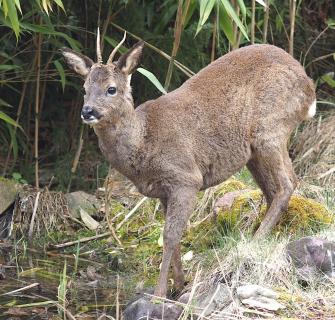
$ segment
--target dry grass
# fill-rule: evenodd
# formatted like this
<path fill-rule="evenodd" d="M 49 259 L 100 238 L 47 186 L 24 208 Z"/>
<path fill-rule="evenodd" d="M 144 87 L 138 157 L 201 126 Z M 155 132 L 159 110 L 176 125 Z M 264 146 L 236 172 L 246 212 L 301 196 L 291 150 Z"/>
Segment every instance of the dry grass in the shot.
<path fill-rule="evenodd" d="M 306 181 L 315 182 L 322 186 L 335 186 L 335 115 L 333 114 L 324 117 L 320 115 L 319 118 L 312 120 L 304 127 L 302 131 L 297 133 L 291 147 L 294 151 L 294 165 L 296 173 Z"/>
<path fill-rule="evenodd" d="M 300 282 L 294 267 L 287 257 L 285 248 L 290 239 L 286 238 L 279 239 L 273 238 L 258 242 L 243 237 L 239 240 L 231 238 L 222 249 L 214 249 L 199 256 L 193 261 L 193 265 L 189 270 L 195 270 L 206 261 L 203 270 L 208 268 L 208 265 L 213 264 L 202 276 L 195 285 L 193 282 L 190 286 L 197 286 L 197 292 L 207 291 L 220 282 L 230 287 L 233 301 L 225 310 L 230 313 L 230 319 L 263 318 L 269 316 L 279 319 L 289 318 L 300 319 L 334 319 L 334 287 L 335 281 L 320 274 L 314 276 L 308 284 Z M 246 284 L 257 284 L 274 290 L 279 293 L 279 302 L 285 305 L 286 309 L 277 314 L 260 310 L 258 315 L 241 304 L 235 294 L 237 287 Z M 326 230 L 317 235 L 335 241 L 335 227 Z M 213 314 L 207 319 L 217 319 L 217 315 Z"/>
<path fill-rule="evenodd" d="M 38 239 L 38 236 L 47 232 L 64 230 L 66 227 L 71 225 L 69 211 L 65 195 L 61 192 L 52 192 L 47 189 L 45 189 L 39 193 L 39 197 L 37 199 L 37 191 L 29 189 L 28 190 L 20 192 L 20 200 L 16 210 L 14 218 L 16 231 L 17 231 L 23 235 L 27 235 L 32 222 L 32 218 L 35 205 L 36 207 L 36 212 L 33 225 L 33 237 Z"/>

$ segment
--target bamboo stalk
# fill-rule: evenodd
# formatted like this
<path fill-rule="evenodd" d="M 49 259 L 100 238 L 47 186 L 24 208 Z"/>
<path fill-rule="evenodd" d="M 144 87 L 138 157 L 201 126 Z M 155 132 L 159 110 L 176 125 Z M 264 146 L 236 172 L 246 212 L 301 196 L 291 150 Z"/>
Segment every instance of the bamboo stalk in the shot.
<path fill-rule="evenodd" d="M 214 19 L 213 29 L 212 40 L 211 57 L 211 61 L 212 63 L 215 59 L 215 50 L 216 42 L 217 26 L 217 14 L 215 14 Z"/>
<path fill-rule="evenodd" d="M 294 53 L 294 38 L 295 24 L 296 6 L 296 0 L 290 0 L 290 28 L 289 47 L 289 52 L 293 57 Z"/>
<path fill-rule="evenodd" d="M 254 44 L 255 42 L 255 11 L 256 5 L 255 0 L 252 0 L 252 12 L 251 29 L 251 44 Z"/>
<path fill-rule="evenodd" d="M 178 4 L 177 15 L 175 23 L 174 34 L 174 40 L 173 47 L 166 77 L 164 87 L 164 88 L 167 92 L 171 81 L 174 63 L 175 58 L 179 48 L 181 35 L 183 26 L 183 0 L 179 0 Z"/>
<path fill-rule="evenodd" d="M 25 99 L 27 86 L 28 85 L 28 81 L 27 81 L 30 75 L 30 72 L 29 74 L 25 80 L 24 81 L 19 103 L 18 108 L 16 119 L 16 124 L 18 125 L 22 111 L 23 105 Z M 11 156 L 11 152 L 13 147 L 13 143 L 11 142 L 9 147 L 7 156 L 4 167 L 2 175 L 4 176 L 6 175 L 9 162 Z M 14 127 L 14 134 L 16 134 L 17 128 L 18 127 Z M 32 68 L 29 70 L 32 71 Z"/>
<path fill-rule="evenodd" d="M 265 0 L 266 7 L 264 9 L 264 15 L 263 32 L 263 43 L 267 43 L 268 24 L 269 20 L 269 0 Z"/>
<path fill-rule="evenodd" d="M 78 146 L 73 162 L 72 166 L 71 171 L 69 182 L 67 188 L 67 193 L 70 192 L 72 181 L 73 177 L 77 170 L 78 165 L 82 149 L 84 140 L 83 137 L 84 129 L 84 125 L 81 125 L 79 140 Z"/>
<path fill-rule="evenodd" d="M 40 100 L 40 79 L 41 57 L 42 35 L 40 32 L 38 35 L 37 46 L 36 57 L 37 55 L 36 62 L 36 71 L 37 75 L 35 93 L 35 140 L 34 142 L 35 146 L 34 150 L 35 164 L 35 184 L 36 188 L 39 188 L 39 158 L 38 160 L 39 154 L 39 147 L 38 143 L 39 137 L 39 122 L 40 114 L 39 116 Z M 41 18 L 39 21 L 40 21 L 41 24 Z"/>
<path fill-rule="evenodd" d="M 234 42 L 232 45 L 232 49 L 234 50 L 238 48 L 240 43 L 241 33 L 237 25 L 232 18 L 233 28 L 233 34 Z M 237 0 L 234 0 L 233 3 L 234 7 L 236 11 L 237 16 L 241 15 L 240 14 L 240 8 L 236 1 Z"/>

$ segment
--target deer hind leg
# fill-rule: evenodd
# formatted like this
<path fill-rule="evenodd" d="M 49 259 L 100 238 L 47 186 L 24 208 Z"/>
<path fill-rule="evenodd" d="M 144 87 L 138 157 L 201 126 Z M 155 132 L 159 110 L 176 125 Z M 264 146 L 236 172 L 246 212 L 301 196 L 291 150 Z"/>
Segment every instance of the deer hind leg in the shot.
<path fill-rule="evenodd" d="M 268 209 L 264 219 L 256 232 L 255 237 L 259 238 L 269 233 L 279 220 L 283 211 L 287 210 L 289 200 L 296 186 L 296 180 L 286 146 L 286 142 L 276 145 L 272 140 L 271 144 L 263 144 L 259 147 L 254 148 L 252 158 L 249 162 L 248 165 L 255 179 L 259 184 L 267 199 Z"/>
<path fill-rule="evenodd" d="M 270 173 L 266 168 L 262 162 L 255 156 L 247 163 L 247 167 L 251 173 L 253 177 L 262 191 L 266 199 L 267 207 L 269 208 L 273 200 L 274 195 L 276 190 L 276 185 Z"/>
<path fill-rule="evenodd" d="M 168 273 L 172 262 L 175 283 L 179 288 L 183 286 L 184 278 L 181 261 L 180 252 L 180 242 L 188 220 L 193 210 L 195 203 L 197 190 L 188 188 L 179 188 L 173 192 L 167 200 L 167 208 L 165 216 L 165 224 L 163 236 L 163 255 L 161 267 L 158 284 L 155 289 L 154 296 L 165 297 L 167 292 Z"/>

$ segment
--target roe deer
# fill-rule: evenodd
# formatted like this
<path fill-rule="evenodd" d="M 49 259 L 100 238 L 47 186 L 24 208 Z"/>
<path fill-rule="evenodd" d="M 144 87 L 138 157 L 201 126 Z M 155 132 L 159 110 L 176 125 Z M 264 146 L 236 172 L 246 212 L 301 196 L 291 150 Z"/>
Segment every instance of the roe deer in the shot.
<path fill-rule="evenodd" d="M 299 63 L 282 49 L 271 45 L 252 45 L 235 50 L 216 60 L 189 79 L 177 89 L 154 100 L 147 101 L 135 109 L 131 92 L 130 79 L 138 64 L 145 42 L 139 42 L 117 60 L 113 59 L 119 44 L 110 55 L 107 64 L 102 64 L 99 36 L 97 42 L 98 63 L 94 63 L 90 58 L 66 48 L 61 50 L 69 66 L 85 79 L 84 87 L 86 92 L 81 115 L 83 122 L 92 125 L 98 137 L 100 149 L 113 167 L 132 181 L 141 193 L 147 196 L 160 199 L 165 215 L 163 255 L 159 279 L 154 295 L 165 297 L 167 290 L 167 283 L 170 264 L 172 268 L 175 286 L 180 290 L 184 284 L 180 248 L 181 237 L 194 207 L 198 191 L 219 184 L 246 165 L 266 197 L 268 209 L 265 217 L 256 233 L 256 238 L 267 234 L 278 221 L 282 212 L 286 210 L 290 198 L 296 186 L 296 179 L 286 145 L 291 133 L 299 123 L 315 114 L 316 103 L 314 86 Z"/>

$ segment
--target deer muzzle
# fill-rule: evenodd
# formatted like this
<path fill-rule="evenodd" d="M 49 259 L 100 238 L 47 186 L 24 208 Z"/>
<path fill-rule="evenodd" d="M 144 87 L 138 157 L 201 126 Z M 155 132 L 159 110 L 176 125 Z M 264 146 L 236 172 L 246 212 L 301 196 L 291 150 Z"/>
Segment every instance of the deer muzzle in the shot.
<path fill-rule="evenodd" d="M 84 123 L 89 124 L 95 124 L 100 121 L 98 120 L 102 117 L 101 116 L 93 107 L 85 105 L 82 109 L 81 116 L 82 119 Z"/>

